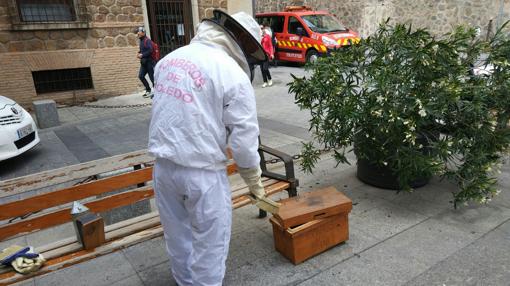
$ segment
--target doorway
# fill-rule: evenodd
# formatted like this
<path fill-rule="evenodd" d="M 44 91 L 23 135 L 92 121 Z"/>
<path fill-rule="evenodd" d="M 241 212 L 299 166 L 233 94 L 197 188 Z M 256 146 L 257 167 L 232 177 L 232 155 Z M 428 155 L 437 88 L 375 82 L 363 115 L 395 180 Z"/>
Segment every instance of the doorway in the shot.
<path fill-rule="evenodd" d="M 160 47 L 160 52 L 162 57 L 174 50 L 189 43 L 193 36 L 192 12 L 190 0 L 147 0 L 149 23 L 152 38 Z"/>

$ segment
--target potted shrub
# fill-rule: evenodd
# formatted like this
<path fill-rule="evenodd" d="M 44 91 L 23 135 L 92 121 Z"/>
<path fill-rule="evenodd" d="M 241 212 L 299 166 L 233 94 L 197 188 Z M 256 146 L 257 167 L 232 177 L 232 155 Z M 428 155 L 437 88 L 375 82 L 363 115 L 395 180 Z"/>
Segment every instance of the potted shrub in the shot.
<path fill-rule="evenodd" d="M 295 94 L 296 103 L 303 109 L 308 109 L 311 115 L 310 129 L 314 134 L 314 142 L 304 143 L 302 169 L 311 173 L 319 155 L 316 149 L 318 144 L 334 149 L 334 157 L 338 163 L 348 163 L 345 152 L 354 151 L 358 160 L 358 177 L 368 183 L 383 187 L 406 190 L 423 185 L 433 175 L 443 176 L 456 182 L 459 188 L 454 194 L 454 205 L 472 200 L 486 202 L 496 193 L 494 173 L 503 156 L 509 149 L 510 138 L 507 123 L 510 116 L 510 65 L 507 57 L 510 51 L 510 44 L 500 31 L 488 42 L 477 40 L 475 29 L 461 27 L 438 39 L 423 29 L 413 30 L 410 25 L 402 24 L 389 25 L 387 20 L 373 35 L 350 47 L 333 53 L 330 57 L 321 58 L 317 63 L 307 66 L 312 75 L 294 79 L 289 85 L 289 91 Z M 482 56 L 486 57 L 485 63 L 494 65 L 493 72 L 483 76 L 472 76 L 472 64 L 478 61 Z"/>

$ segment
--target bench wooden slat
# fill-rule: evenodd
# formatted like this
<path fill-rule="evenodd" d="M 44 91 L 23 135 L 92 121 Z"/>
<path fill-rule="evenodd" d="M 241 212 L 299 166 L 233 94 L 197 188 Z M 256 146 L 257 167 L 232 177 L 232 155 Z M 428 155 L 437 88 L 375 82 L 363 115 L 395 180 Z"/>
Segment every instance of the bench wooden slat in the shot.
<path fill-rule="evenodd" d="M 158 212 L 152 212 L 147 214 L 105 227 L 106 244 L 99 247 L 92 251 L 84 251 L 81 244 L 77 242 L 76 238 L 68 238 L 45 247 L 36 249 L 48 260 L 42 269 L 33 275 L 41 275 L 50 272 L 109 253 L 146 240 L 154 238 L 163 234 Z M 288 188 L 290 183 L 269 179 L 264 180 L 266 194 L 269 196 L 279 192 Z M 23 276 L 12 271 L 8 272 L 5 270 L 0 272 L 0 280 L 3 282 L 12 283 L 27 279 L 33 276 Z M 250 204 L 251 200 L 246 195 L 250 191 L 244 186 L 244 194 L 232 199 L 234 209 Z M 86 204 L 89 208 L 92 206 Z M 144 189 L 149 187 L 139 188 Z"/>
<path fill-rule="evenodd" d="M 16 282 L 47 273 L 85 261 L 89 260 L 98 256 L 104 255 L 130 246 L 159 236 L 163 233 L 162 227 L 160 226 L 154 228 L 145 230 L 125 237 L 124 238 L 107 243 L 89 251 L 83 250 L 71 253 L 67 255 L 48 260 L 40 270 L 35 273 L 24 275 L 11 271 L 11 272 L 0 274 L 0 281 L 7 284 Z"/>
<path fill-rule="evenodd" d="M 64 208 L 56 211 L 40 215 L 36 217 L 5 225 L 0 227 L 0 241 L 9 238 L 16 236 L 25 235 L 32 232 L 37 231 L 72 221 L 70 213 L 71 208 Z M 152 187 L 149 186 L 136 189 L 131 191 L 113 195 L 92 201 L 84 204 L 92 211 L 96 213 L 106 211 L 115 208 L 135 203 L 139 201 L 153 197 L 154 193 Z M 233 201 L 244 196 L 249 193 L 248 189 L 245 186 L 245 189 L 238 190 L 233 195 Z M 268 190 L 273 190 L 272 185 L 280 181 L 268 179 L 263 182 L 264 186 L 268 188 Z M 281 191 L 281 184 L 275 188 Z M 282 189 L 287 188 L 289 183 L 283 183 L 287 186 Z"/>
<path fill-rule="evenodd" d="M 133 233 L 139 231 L 155 227 L 160 224 L 159 213 L 157 212 L 152 212 L 113 224 L 105 226 L 105 237 L 107 242 Z M 46 245 L 34 248 L 37 252 L 42 254 L 47 260 L 71 253 L 82 249 L 82 245 L 77 242 L 76 236 L 63 239 Z M 12 271 L 10 268 L 0 268 L 0 274 Z"/>
<path fill-rule="evenodd" d="M 109 225 L 105 225 L 105 233 L 110 233 L 108 232 L 114 231 L 121 228 L 135 224 L 141 221 L 143 221 L 154 218 L 155 217 L 159 217 L 159 215 L 158 211 L 154 211 L 149 213 L 131 218 Z"/>
<path fill-rule="evenodd" d="M 290 184 L 291 183 L 285 182 L 281 182 L 281 181 L 277 183 L 270 186 L 266 189 L 265 190 L 267 196 L 269 196 L 289 188 Z M 252 203 L 248 196 L 244 195 L 232 201 L 234 210 L 235 209 Z"/>
<path fill-rule="evenodd" d="M 0 181 L 0 198 L 22 193 L 28 191 L 84 178 L 102 173 L 113 171 L 146 163 L 151 163 L 155 160 L 148 155 L 146 149 L 124 154 L 88 162 L 84 163 L 38 173 L 8 180 Z"/>
<path fill-rule="evenodd" d="M 70 214 L 71 208 L 63 208 L 63 209 L 36 217 L 0 227 L 0 241 L 15 235 L 24 235 L 34 231 L 40 230 L 65 223 L 71 221 L 72 219 Z M 152 187 L 149 186 L 136 189 L 131 191 L 113 195 L 92 201 L 85 204 L 91 211 L 97 213 L 107 211 L 115 208 L 132 204 L 153 197 L 154 193 Z"/>
<path fill-rule="evenodd" d="M 3 220 L 24 215 L 30 213 L 53 207 L 94 196 L 98 195 L 152 180 L 152 167 L 142 169 L 82 184 L 56 191 L 34 196 L 23 200 L 0 205 L 0 220 Z"/>
<path fill-rule="evenodd" d="M 245 196 L 249 191 L 246 185 L 245 184 L 244 188 L 241 188 L 233 192 L 232 193 L 232 200 L 234 201 L 240 197 Z M 279 182 L 278 180 L 270 179 L 266 179 L 268 180 L 263 180 L 262 183 L 265 189 L 266 188 L 267 188 L 274 184 L 275 184 Z"/>
<path fill-rule="evenodd" d="M 120 228 L 106 232 L 105 230 L 105 238 L 107 242 L 130 235 L 148 229 L 156 227 L 160 225 L 160 221 L 159 216 L 149 218 L 138 222 L 131 225 L 126 225 Z M 42 255 L 48 260 L 72 253 L 72 252 L 81 251 L 84 247 L 79 243 L 78 243 L 76 238 L 70 238 L 62 241 L 62 246 L 44 252 L 39 250 Z"/>

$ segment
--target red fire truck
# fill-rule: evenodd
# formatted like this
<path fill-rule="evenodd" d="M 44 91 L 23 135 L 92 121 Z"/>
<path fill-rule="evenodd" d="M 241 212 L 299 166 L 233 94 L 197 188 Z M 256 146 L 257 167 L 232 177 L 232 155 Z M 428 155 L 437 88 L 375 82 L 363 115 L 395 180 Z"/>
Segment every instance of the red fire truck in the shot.
<path fill-rule="evenodd" d="M 316 61 L 319 56 L 326 55 L 331 51 L 360 41 L 360 37 L 358 33 L 344 26 L 332 15 L 325 11 L 314 11 L 308 6 L 288 6 L 281 12 L 276 12 L 260 13 L 256 15 L 257 23 L 269 25 L 276 38 L 276 51 L 275 56 L 277 60 L 284 61 L 300 62 L 303 63 Z"/>

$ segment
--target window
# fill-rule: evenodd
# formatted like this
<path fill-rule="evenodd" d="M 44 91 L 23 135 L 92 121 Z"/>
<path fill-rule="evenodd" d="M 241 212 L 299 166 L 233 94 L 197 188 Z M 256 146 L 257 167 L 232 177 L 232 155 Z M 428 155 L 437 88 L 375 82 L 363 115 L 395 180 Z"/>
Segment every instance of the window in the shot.
<path fill-rule="evenodd" d="M 93 84 L 92 80 L 91 71 L 89 67 L 85 68 L 65 69 L 56 70 L 38 71 L 32 72 L 34 82 L 36 91 L 39 94 L 43 93 L 78 90 L 85 89 L 89 89 L 93 88 Z"/>
<path fill-rule="evenodd" d="M 281 33 L 283 32 L 284 20 L 284 16 L 267 16 L 263 17 L 257 17 L 257 20 L 260 25 L 267 24 L 271 27 L 272 32 Z"/>
<path fill-rule="evenodd" d="M 289 19 L 288 28 L 288 33 L 290 34 L 294 34 L 298 35 L 297 30 L 299 27 L 302 28 L 305 35 L 306 37 L 307 35 L 307 33 L 305 29 L 301 23 L 298 19 L 294 17 L 290 17 Z"/>
<path fill-rule="evenodd" d="M 64 22 L 75 21 L 76 19 L 75 11 L 73 1 L 75 0 L 17 0 L 20 19 L 21 22 Z"/>
<path fill-rule="evenodd" d="M 320 15 L 312 15 L 302 16 L 302 18 L 309 28 L 313 31 L 317 33 L 345 32 L 345 31 L 349 30 L 341 24 L 337 19 L 330 15 L 318 14 Z"/>

